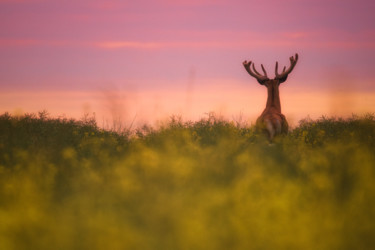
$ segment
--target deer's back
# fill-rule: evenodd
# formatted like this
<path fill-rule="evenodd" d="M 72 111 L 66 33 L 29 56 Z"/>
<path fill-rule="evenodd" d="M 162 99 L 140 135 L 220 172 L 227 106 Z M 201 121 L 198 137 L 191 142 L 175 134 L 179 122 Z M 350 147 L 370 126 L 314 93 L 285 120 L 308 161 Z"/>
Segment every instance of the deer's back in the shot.
<path fill-rule="evenodd" d="M 261 116 L 257 119 L 256 123 L 257 129 L 261 130 L 262 131 L 267 132 L 268 136 L 271 141 L 275 135 L 282 134 L 286 134 L 288 131 L 288 124 L 284 115 L 278 112 L 263 112 Z"/>

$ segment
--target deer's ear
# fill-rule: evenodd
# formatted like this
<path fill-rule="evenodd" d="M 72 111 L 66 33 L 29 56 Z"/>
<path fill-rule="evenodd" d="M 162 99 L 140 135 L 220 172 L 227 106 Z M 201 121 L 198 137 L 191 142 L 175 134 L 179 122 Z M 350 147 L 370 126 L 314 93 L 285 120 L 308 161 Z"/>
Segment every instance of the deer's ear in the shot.
<path fill-rule="evenodd" d="M 264 85 L 265 87 L 266 80 L 261 80 L 257 79 L 257 80 L 260 85 Z"/>
<path fill-rule="evenodd" d="M 288 75 L 287 75 L 284 77 L 279 79 L 275 78 L 275 80 L 279 80 L 279 84 L 280 84 L 286 81 L 288 77 Z"/>

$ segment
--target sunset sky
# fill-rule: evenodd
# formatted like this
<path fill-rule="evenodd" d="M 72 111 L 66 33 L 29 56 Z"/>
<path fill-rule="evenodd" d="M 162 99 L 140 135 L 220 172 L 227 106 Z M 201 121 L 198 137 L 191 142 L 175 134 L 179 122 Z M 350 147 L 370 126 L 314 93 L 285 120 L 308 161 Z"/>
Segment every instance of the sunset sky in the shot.
<path fill-rule="evenodd" d="M 262 62 L 269 74 L 273 77 L 275 61 L 288 66 L 290 56 L 299 53 L 300 60 L 286 82 L 280 87 L 283 112 L 292 123 L 309 115 L 314 118 L 324 115 L 349 115 L 353 113 L 375 112 L 375 1 L 371 0 L 204 0 L 143 0 L 131 1 L 109 0 L 0 0 L 0 112 L 20 113 L 47 110 L 53 115 L 80 118 L 85 112 L 94 113 L 100 125 L 109 125 L 114 119 L 139 124 L 161 120 L 173 114 L 180 115 L 187 119 L 198 119 L 212 111 L 234 120 L 242 118 L 252 121 L 261 113 L 266 101 L 266 90 L 247 74 L 242 65 L 243 60 L 253 60 L 258 68 Z"/>

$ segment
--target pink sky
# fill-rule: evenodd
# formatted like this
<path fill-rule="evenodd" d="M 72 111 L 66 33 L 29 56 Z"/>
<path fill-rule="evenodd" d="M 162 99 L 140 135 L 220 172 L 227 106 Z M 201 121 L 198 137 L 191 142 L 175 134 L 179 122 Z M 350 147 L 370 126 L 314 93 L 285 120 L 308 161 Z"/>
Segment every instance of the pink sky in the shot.
<path fill-rule="evenodd" d="M 289 63 L 288 58 L 296 52 L 300 54 L 300 60 L 288 79 L 281 87 L 281 100 L 284 113 L 290 119 L 298 120 L 309 115 L 313 117 L 336 114 L 341 115 L 365 112 L 375 112 L 375 24 L 375 1 L 369 0 L 216 0 L 145 0 L 131 1 L 109 0 L 70 0 L 62 1 L 40 0 L 0 0 L 0 112 L 35 112 L 45 109 L 53 114 L 79 118 L 85 112 L 95 112 L 99 122 L 112 119 L 115 113 L 126 121 L 136 119 L 138 123 L 156 121 L 173 114 L 179 114 L 188 119 L 198 119 L 211 110 L 232 119 L 242 113 L 251 122 L 265 105 L 265 89 L 246 73 L 242 65 L 243 60 L 252 60 L 258 65 L 263 62 L 270 75 L 274 70 L 274 64 L 276 60 L 285 65 Z"/>

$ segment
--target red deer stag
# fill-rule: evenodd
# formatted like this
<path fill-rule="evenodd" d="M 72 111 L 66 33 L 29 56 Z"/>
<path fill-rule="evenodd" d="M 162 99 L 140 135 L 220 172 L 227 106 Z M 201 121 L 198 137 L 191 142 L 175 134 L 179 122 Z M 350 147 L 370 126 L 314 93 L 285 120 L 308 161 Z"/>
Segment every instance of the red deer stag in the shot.
<path fill-rule="evenodd" d="M 279 92 L 279 85 L 287 80 L 288 76 L 294 68 L 298 60 L 298 54 L 295 54 L 295 56 L 290 57 L 290 67 L 286 70 L 285 66 L 281 74 L 278 73 L 278 62 L 276 62 L 275 71 L 275 78 L 271 80 L 268 78 L 267 73 L 262 64 L 261 65 L 262 70 L 264 75 L 260 74 L 255 68 L 254 63 L 245 61 L 244 60 L 243 64 L 247 72 L 253 77 L 262 85 L 266 86 L 268 95 L 267 100 L 266 107 L 256 122 L 256 127 L 262 131 L 267 132 L 269 141 L 272 142 L 274 137 L 279 134 L 286 133 L 288 132 L 288 124 L 285 117 L 281 112 L 281 108 Z M 250 68 L 252 64 L 252 69 Z"/>

